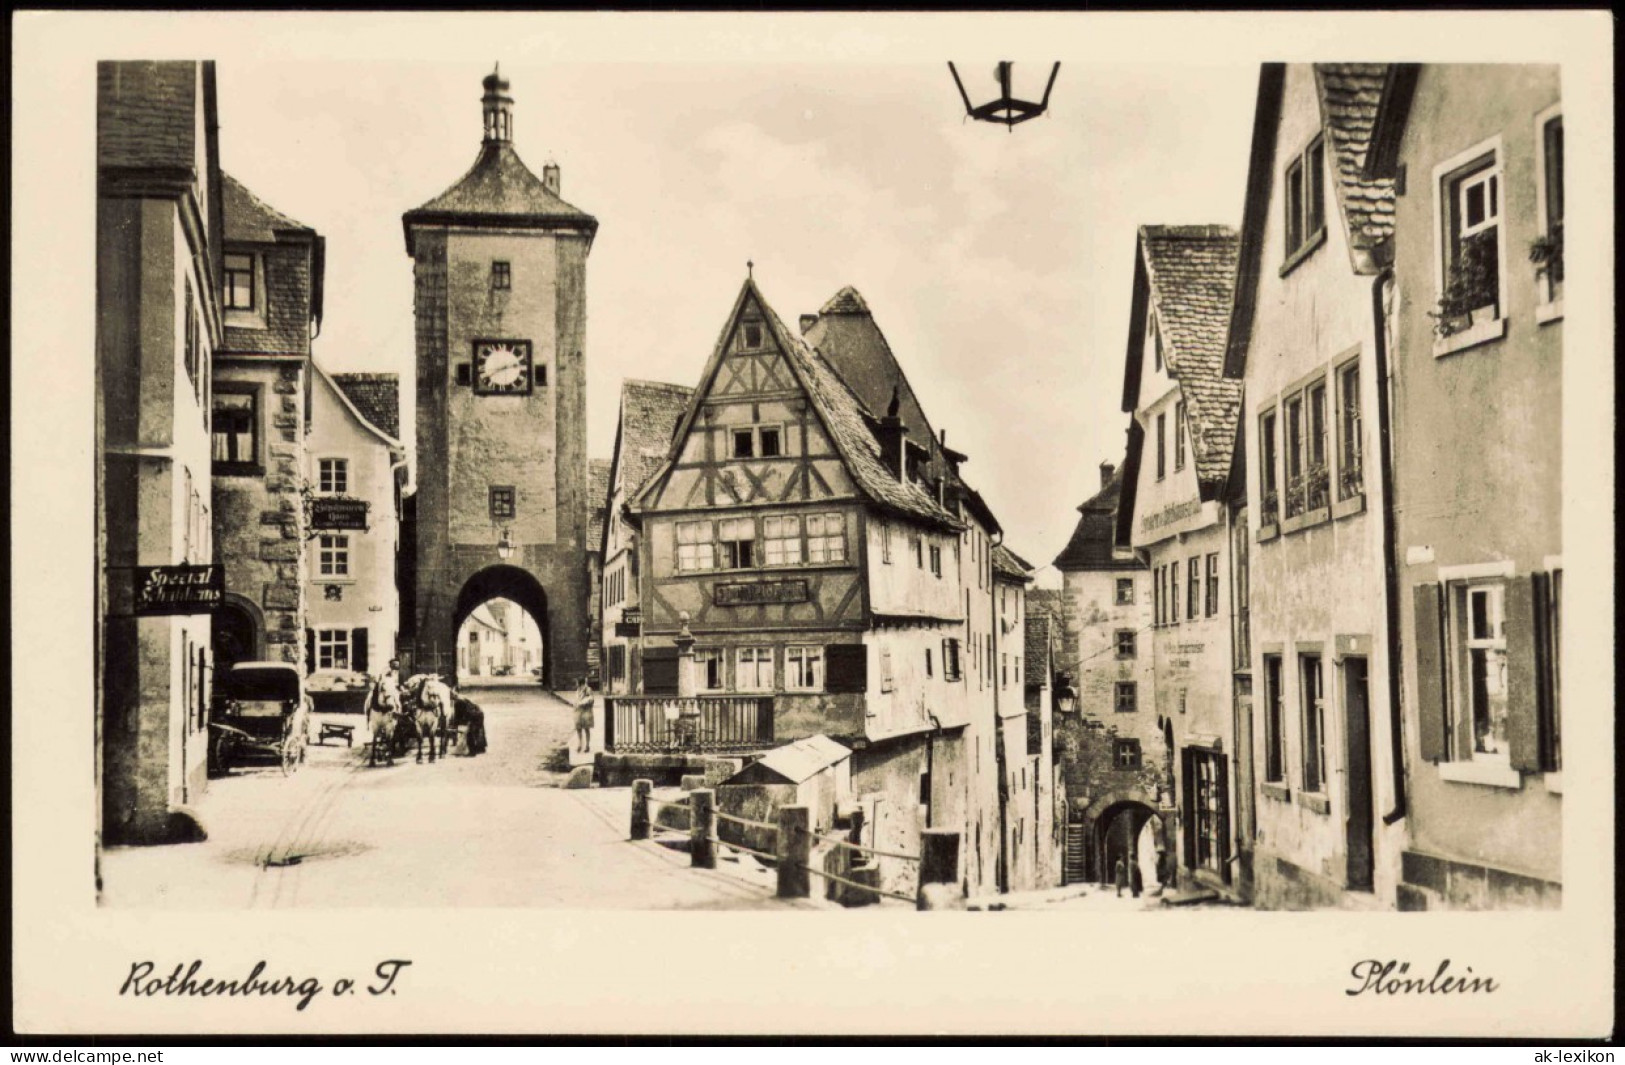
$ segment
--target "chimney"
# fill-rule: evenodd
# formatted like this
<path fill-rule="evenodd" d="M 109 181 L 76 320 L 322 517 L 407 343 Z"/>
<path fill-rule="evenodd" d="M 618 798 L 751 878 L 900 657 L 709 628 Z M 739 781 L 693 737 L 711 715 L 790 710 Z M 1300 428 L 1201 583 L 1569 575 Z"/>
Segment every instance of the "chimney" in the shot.
<path fill-rule="evenodd" d="M 1101 488 L 1104 489 L 1109 483 L 1114 473 L 1115 469 L 1113 463 L 1103 462 L 1100 465 L 1100 474 Z"/>
<path fill-rule="evenodd" d="M 818 314 L 801 314 L 799 320 L 799 324 L 800 332 L 804 335 L 809 331 L 818 320 Z"/>
<path fill-rule="evenodd" d="M 555 162 L 547 162 L 543 168 L 542 181 L 545 189 L 557 197 L 560 193 L 560 168 Z"/>

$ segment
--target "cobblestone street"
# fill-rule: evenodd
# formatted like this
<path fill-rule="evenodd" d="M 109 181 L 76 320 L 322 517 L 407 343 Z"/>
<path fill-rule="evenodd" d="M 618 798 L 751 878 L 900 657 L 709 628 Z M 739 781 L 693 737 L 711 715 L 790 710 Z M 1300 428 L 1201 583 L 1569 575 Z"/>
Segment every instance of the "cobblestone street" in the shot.
<path fill-rule="evenodd" d="M 210 834 L 205 843 L 108 850 L 103 858 L 104 904 L 115 907 L 207 908 L 438 907 L 529 907 L 652 909 L 743 909 L 817 906 L 816 902 L 785 903 L 772 898 L 772 877 L 692 870 L 685 855 L 653 844 L 626 842 L 627 791 L 564 790 L 565 774 L 546 768 L 551 753 L 571 740 L 571 711 L 562 700 L 528 682 L 516 683 L 467 691 L 486 710 L 490 749 L 485 755 L 415 765 L 410 756 L 392 766 L 367 767 L 364 723 L 357 728 L 354 747 L 311 745 L 305 766 L 286 778 L 273 768 L 239 770 L 213 781 L 195 808 Z"/>

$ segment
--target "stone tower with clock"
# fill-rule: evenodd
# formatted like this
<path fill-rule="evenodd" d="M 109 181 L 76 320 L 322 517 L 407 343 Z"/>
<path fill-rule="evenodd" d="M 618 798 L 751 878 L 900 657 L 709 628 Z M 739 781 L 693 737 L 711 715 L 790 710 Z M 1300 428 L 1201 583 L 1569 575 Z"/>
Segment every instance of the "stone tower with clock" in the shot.
<path fill-rule="evenodd" d="M 417 393 L 412 614 L 413 668 L 454 671 L 457 633 L 471 610 L 497 595 L 513 600 L 533 616 L 542 632 L 544 680 L 556 688 L 571 685 L 587 671 L 589 592 L 585 542 L 588 510 L 585 405 L 585 268 L 597 221 L 560 198 L 558 166 L 548 163 L 539 179 L 521 160 L 513 146 L 513 104 L 507 81 L 495 71 L 484 79 L 482 146 L 473 167 L 445 192 L 403 216 L 407 252 L 414 259 Z"/>

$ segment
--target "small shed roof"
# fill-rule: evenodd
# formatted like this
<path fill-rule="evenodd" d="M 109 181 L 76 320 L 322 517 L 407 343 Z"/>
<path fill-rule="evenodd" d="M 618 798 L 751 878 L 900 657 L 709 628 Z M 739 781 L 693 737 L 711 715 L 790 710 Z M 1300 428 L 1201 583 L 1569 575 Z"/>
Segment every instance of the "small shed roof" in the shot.
<path fill-rule="evenodd" d="M 851 757 L 850 749 L 823 734 L 819 734 L 772 750 L 757 762 L 736 774 L 724 783 L 784 783 L 799 784 Z"/>

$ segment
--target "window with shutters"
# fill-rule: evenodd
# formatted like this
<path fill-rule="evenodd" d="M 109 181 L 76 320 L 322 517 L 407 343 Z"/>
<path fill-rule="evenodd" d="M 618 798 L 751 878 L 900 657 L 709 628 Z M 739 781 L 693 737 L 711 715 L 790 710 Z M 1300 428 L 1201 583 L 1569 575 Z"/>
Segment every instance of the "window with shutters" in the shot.
<path fill-rule="evenodd" d="M 735 689 L 739 691 L 772 691 L 775 685 L 773 647 L 742 647 L 736 653 Z"/>
<path fill-rule="evenodd" d="M 677 569 L 681 572 L 704 571 L 716 568 L 713 538 L 713 524 L 709 521 L 677 522 Z"/>
<path fill-rule="evenodd" d="M 822 666 L 823 672 L 818 683 L 823 690 L 833 693 L 865 693 L 868 689 L 868 646 L 863 644 L 834 644 L 821 649 L 803 649 L 821 651 L 823 657 Z M 886 676 L 890 668 L 889 649 L 881 648 L 882 690 L 888 690 Z"/>
<path fill-rule="evenodd" d="M 1461 758 L 1510 765 L 1508 662 L 1504 609 L 1505 583 L 1497 582 L 1456 582 L 1449 585 L 1447 634 L 1451 645 L 1451 663 L 1456 678 L 1452 688 L 1452 706 L 1456 719 L 1451 734 L 1460 741 Z"/>
<path fill-rule="evenodd" d="M 316 669 L 349 669 L 351 661 L 351 632 L 346 629 L 317 629 L 315 635 Z"/>
<path fill-rule="evenodd" d="M 784 566 L 801 564 L 802 558 L 801 519 L 797 514 L 765 518 L 763 522 L 763 550 L 764 564 L 768 566 Z"/>
<path fill-rule="evenodd" d="M 678 691 L 678 658 L 676 647 L 649 647 L 643 649 L 641 657 L 642 684 L 644 695 L 676 695 Z"/>

